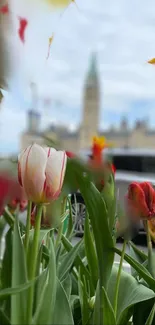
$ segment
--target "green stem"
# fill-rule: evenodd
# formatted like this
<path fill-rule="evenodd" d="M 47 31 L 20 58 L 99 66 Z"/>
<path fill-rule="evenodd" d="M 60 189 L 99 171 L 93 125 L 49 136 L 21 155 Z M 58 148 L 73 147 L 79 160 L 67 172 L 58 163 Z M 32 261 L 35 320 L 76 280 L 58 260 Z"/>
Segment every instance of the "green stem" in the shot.
<path fill-rule="evenodd" d="M 147 241 L 148 253 L 148 265 L 149 271 L 154 278 L 155 278 L 154 262 L 153 255 L 152 244 L 151 237 L 149 232 L 148 221 L 146 220 L 144 221 L 146 232 Z"/>
<path fill-rule="evenodd" d="M 63 232 L 64 222 L 61 222 L 60 226 L 59 226 L 57 235 L 55 243 L 55 248 L 58 248 L 59 244 L 61 241 L 62 234 Z"/>
<path fill-rule="evenodd" d="M 24 245 L 25 243 L 25 251 L 27 257 L 29 242 L 29 235 L 31 224 L 31 215 L 32 207 L 32 203 L 30 200 L 28 203 L 27 216 L 26 225 L 25 240 Z"/>
<path fill-rule="evenodd" d="M 61 239 L 63 231 L 64 226 L 64 222 L 65 221 L 61 222 L 60 226 L 59 226 L 57 235 L 55 245 L 55 247 L 56 249 L 61 241 Z M 66 196 L 63 200 L 62 204 L 61 215 L 63 215 L 66 209 L 66 204 L 67 200 Z"/>
<path fill-rule="evenodd" d="M 43 207 L 42 205 L 38 205 L 37 208 L 37 212 L 35 222 L 34 234 L 32 246 L 31 261 L 30 259 L 31 265 L 31 266 L 29 274 L 29 279 L 30 281 L 34 279 L 35 277 L 37 262 L 38 250 L 39 242 L 40 228 L 42 213 Z M 31 324 L 32 319 L 33 307 L 34 286 L 35 285 L 32 285 L 29 290 L 28 297 L 27 315 L 28 319 L 28 324 Z"/>
<path fill-rule="evenodd" d="M 121 276 L 121 274 L 123 263 L 125 253 L 126 247 L 126 240 L 124 240 L 122 251 L 120 262 L 118 271 L 117 276 L 116 285 L 114 299 L 114 310 L 115 318 L 117 314 L 118 300 L 119 288 Z"/>

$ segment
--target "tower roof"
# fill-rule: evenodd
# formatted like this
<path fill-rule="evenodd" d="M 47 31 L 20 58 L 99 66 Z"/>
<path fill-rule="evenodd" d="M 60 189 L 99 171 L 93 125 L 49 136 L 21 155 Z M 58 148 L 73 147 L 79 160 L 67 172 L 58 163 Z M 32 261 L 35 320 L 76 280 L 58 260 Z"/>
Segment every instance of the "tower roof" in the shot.
<path fill-rule="evenodd" d="M 90 86 L 88 85 L 92 85 L 96 84 L 96 83 L 98 79 L 97 61 L 97 57 L 95 52 L 94 52 L 91 57 L 90 64 L 87 77 L 87 85 Z"/>

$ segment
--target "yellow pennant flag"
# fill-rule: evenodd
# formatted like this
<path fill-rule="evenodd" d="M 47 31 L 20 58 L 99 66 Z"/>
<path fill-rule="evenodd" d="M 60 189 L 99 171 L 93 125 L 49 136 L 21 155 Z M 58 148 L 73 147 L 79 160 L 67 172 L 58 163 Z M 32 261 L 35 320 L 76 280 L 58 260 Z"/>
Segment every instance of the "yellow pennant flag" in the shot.
<path fill-rule="evenodd" d="M 155 65 L 155 58 L 153 58 L 147 62 L 150 64 Z"/>
<path fill-rule="evenodd" d="M 59 8 L 63 8 L 69 5 L 73 2 L 75 1 L 73 0 L 46 0 L 46 2 L 48 2 L 51 6 Z"/>

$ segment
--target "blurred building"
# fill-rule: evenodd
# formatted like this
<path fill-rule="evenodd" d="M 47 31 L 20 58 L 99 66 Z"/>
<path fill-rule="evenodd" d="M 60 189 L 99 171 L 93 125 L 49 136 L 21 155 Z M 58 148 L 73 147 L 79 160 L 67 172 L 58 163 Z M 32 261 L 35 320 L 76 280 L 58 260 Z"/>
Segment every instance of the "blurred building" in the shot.
<path fill-rule="evenodd" d="M 127 147 L 140 148 L 155 148 L 155 130 L 150 130 L 148 127 L 147 122 L 143 121 L 136 121 L 135 126 L 131 129 L 129 128 L 128 121 L 124 116 L 118 129 L 113 126 L 106 131 L 99 132 L 98 128 L 100 115 L 100 86 L 96 55 L 93 53 L 90 64 L 84 85 L 83 102 L 83 108 L 81 125 L 79 127 L 75 132 L 71 132 L 64 126 L 51 125 L 50 127 L 41 134 L 40 129 L 41 115 L 32 108 L 28 113 L 28 123 L 26 132 L 23 133 L 21 137 L 21 149 L 22 149 L 35 142 L 39 144 L 47 144 L 49 139 L 59 144 L 59 147 L 75 152 L 90 147 L 94 135 L 104 136 L 116 147 L 129 148 Z"/>

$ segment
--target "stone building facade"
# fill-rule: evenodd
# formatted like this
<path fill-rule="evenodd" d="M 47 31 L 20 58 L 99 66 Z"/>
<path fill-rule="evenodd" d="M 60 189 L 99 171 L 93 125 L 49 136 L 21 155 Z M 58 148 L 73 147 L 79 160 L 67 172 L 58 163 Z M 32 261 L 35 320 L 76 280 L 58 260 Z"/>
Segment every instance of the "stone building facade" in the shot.
<path fill-rule="evenodd" d="M 67 128 L 62 126 L 51 125 L 43 133 L 39 132 L 40 128 L 40 122 L 41 116 L 33 110 L 30 110 L 28 114 L 28 126 L 26 131 L 21 136 L 21 149 L 23 149 L 32 143 L 45 144 L 50 140 L 56 142 L 60 148 L 71 151 L 78 153 L 79 150 L 89 148 L 92 142 L 92 137 L 95 135 L 105 136 L 108 141 L 112 142 L 115 147 L 126 148 L 155 148 L 155 130 L 150 130 L 146 122 L 144 121 L 136 121 L 135 125 L 132 129 L 128 127 L 128 122 L 124 117 L 122 120 L 119 128 L 110 127 L 109 130 L 99 132 L 98 128 L 100 115 L 100 88 L 99 75 L 98 73 L 96 56 L 94 54 L 91 59 L 90 65 L 84 86 L 83 107 L 81 126 L 74 132 L 69 132 Z"/>

